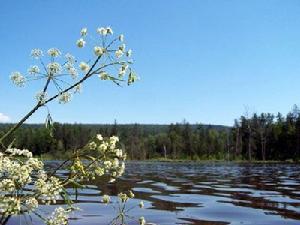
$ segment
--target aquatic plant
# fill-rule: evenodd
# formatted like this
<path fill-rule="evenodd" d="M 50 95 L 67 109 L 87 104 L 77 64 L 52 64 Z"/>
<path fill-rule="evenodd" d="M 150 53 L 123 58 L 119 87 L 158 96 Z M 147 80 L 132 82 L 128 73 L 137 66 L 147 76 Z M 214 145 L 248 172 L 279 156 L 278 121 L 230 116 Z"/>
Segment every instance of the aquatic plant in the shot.
<path fill-rule="evenodd" d="M 14 148 L 13 142 L 7 146 L 8 140 L 20 126 L 38 110 L 42 107 L 47 107 L 48 113 L 46 120 L 46 126 L 51 134 L 53 130 L 53 122 L 47 104 L 55 100 L 62 104 L 70 102 L 73 96 L 81 92 L 84 82 L 89 79 L 96 76 L 100 80 L 110 81 L 120 86 L 124 83 L 131 86 L 138 78 L 131 67 L 133 62 L 131 58 L 132 51 L 126 48 L 124 41 L 124 35 L 114 36 L 112 28 L 108 27 L 101 27 L 96 30 L 96 37 L 89 36 L 87 27 L 80 30 L 80 37 L 76 42 L 77 47 L 93 53 L 92 59 L 79 60 L 70 53 L 63 54 L 61 50 L 54 47 L 49 49 L 45 52 L 40 49 L 33 49 L 30 56 L 36 61 L 24 74 L 18 71 L 12 72 L 10 76 L 11 81 L 18 87 L 24 87 L 34 81 L 40 83 L 43 88 L 36 93 L 36 105 L 17 123 L 0 138 L 1 149 L 0 156 L 0 224 L 6 224 L 13 215 L 20 215 L 33 214 L 49 225 L 68 224 L 68 215 L 71 211 L 76 210 L 66 188 L 71 186 L 75 188 L 82 187 L 84 182 L 98 178 L 109 177 L 109 182 L 113 182 L 124 173 L 126 155 L 119 146 L 119 137 L 103 137 L 100 133 L 81 149 L 74 150 L 72 156 L 63 162 L 56 168 L 50 171 L 46 170 L 42 161 L 34 156 L 29 150 Z M 63 200 L 66 206 L 56 208 L 48 218 L 38 207 L 44 204 L 55 204 L 57 200 Z M 64 166 L 69 172 L 67 177 L 59 177 L 56 172 Z M 103 196 L 103 203 L 109 203 L 111 199 L 107 196 Z M 93 44 L 89 49 L 89 43 Z"/>

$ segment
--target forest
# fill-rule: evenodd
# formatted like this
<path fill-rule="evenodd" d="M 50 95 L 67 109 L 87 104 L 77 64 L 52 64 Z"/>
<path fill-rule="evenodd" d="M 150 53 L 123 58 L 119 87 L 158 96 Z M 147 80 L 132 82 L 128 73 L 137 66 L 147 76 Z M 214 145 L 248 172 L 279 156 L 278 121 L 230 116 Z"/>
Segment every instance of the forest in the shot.
<path fill-rule="evenodd" d="M 16 132 L 15 139 L 8 139 L 6 145 L 13 143 L 14 147 L 30 149 L 34 154 L 48 158 L 55 158 L 59 159 L 65 157 L 76 149 L 83 148 L 88 141 L 98 133 L 100 133 L 104 136 L 118 135 L 121 141 L 121 148 L 125 150 L 129 159 L 136 160 L 158 159 L 191 160 L 234 160 L 257 161 L 298 161 L 300 158 L 300 112 L 297 106 L 294 106 L 291 112 L 284 116 L 280 113 L 276 115 L 269 113 L 253 114 L 249 116 L 244 115 L 234 121 L 233 127 L 226 126 L 195 124 L 190 124 L 186 121 L 179 123 L 167 125 L 131 124 L 92 124 L 69 124 L 53 123 L 53 129 L 49 130 L 44 124 L 26 124 Z M 14 124 L 0 124 L 0 135 L 2 135 Z"/>

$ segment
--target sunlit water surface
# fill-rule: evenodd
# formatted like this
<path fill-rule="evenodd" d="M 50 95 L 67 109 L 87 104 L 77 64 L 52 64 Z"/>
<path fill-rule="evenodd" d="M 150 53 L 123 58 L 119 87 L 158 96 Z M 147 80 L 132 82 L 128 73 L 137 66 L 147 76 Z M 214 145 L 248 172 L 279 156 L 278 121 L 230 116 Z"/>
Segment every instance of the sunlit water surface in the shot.
<path fill-rule="evenodd" d="M 281 224 L 292 225 L 300 225 L 300 165 L 290 164 L 248 164 L 226 163 L 195 163 L 189 162 L 185 163 L 143 162 L 128 162 L 126 168 L 126 174 L 114 184 L 106 185 L 102 182 L 97 180 L 88 184 L 84 190 L 78 190 L 77 198 L 73 189 L 69 190 L 77 206 L 82 209 L 71 214 L 70 225 L 100 225 L 109 224 L 116 214 L 113 205 L 106 205 L 99 203 L 103 194 L 108 194 L 113 196 L 122 191 L 133 190 L 136 198 L 128 203 L 128 209 L 135 206 L 143 199 L 146 209 L 133 208 L 129 213 L 131 217 L 127 219 L 127 224 L 136 224 L 139 217 L 144 216 L 148 222 L 163 225 L 181 224 L 208 225 L 238 224 L 273 225 Z M 22 218 L 14 217 L 8 224 L 27 224 Z M 53 167 L 59 163 L 57 161 L 47 162 L 48 166 Z M 52 207 L 45 206 L 41 209 L 46 212 L 51 212 Z M 59 175 L 66 176 L 65 171 L 61 170 Z M 36 220 L 33 216 L 33 224 L 41 224 Z"/>

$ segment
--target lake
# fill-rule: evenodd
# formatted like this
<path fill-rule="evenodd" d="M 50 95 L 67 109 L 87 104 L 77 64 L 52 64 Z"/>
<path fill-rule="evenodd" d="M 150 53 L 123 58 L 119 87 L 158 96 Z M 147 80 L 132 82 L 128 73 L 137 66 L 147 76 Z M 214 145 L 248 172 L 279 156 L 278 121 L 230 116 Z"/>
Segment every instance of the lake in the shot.
<path fill-rule="evenodd" d="M 206 225 L 220 225 L 231 224 L 275 225 L 279 224 L 292 225 L 300 224 L 300 165 L 292 164 L 274 164 L 218 163 L 207 162 L 203 163 L 185 162 L 181 163 L 163 162 L 128 162 L 126 168 L 126 174 L 115 183 L 107 185 L 97 180 L 91 183 L 83 190 L 78 190 L 76 198 L 74 190 L 69 190 L 76 199 L 77 205 L 81 210 L 71 214 L 70 224 L 79 225 L 101 225 L 108 224 L 113 218 L 116 212 L 112 205 L 99 204 L 102 194 L 115 195 L 119 192 L 133 189 L 136 198 L 129 201 L 128 209 L 133 207 L 143 200 L 145 205 L 144 209 L 136 207 L 129 211 L 131 218 L 127 219 L 127 224 L 138 224 L 137 220 L 140 216 L 144 216 L 148 222 L 163 225 L 183 224 Z M 14 218 L 7 224 L 19 224 L 19 218 Z M 46 164 L 51 167 L 58 163 L 54 161 Z M 65 176 L 65 171 L 61 170 L 61 176 Z M 45 205 L 42 210 L 50 210 Z"/>

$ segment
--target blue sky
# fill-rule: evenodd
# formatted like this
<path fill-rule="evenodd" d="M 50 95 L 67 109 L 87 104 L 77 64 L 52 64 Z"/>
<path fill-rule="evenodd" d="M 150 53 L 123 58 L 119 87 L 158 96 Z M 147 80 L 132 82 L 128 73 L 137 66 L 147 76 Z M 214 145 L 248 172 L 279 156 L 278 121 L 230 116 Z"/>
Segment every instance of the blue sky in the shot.
<path fill-rule="evenodd" d="M 191 122 L 232 125 L 233 120 L 245 112 L 245 106 L 252 112 L 288 113 L 293 104 L 300 104 L 300 2 L 296 0 L 281 1 L 273 0 L 230 1 L 216 0 L 180 0 L 152 0 L 146 1 L 134 0 L 102 1 L 98 0 L 42 1 L 12 1 L 2 1 L 0 11 L 0 56 L 1 60 L 0 71 L 0 120 L 6 120 L 8 116 L 11 122 L 17 122 L 35 103 L 34 95 L 39 89 L 35 84 L 20 89 L 13 86 L 8 78 L 11 72 L 16 70 L 25 71 L 33 63 L 29 56 L 30 50 L 34 48 L 41 48 L 45 50 L 51 47 L 59 47 L 62 51 L 79 53 L 75 45 L 81 27 L 88 27 L 91 32 L 99 26 L 111 26 L 116 33 L 124 33 L 128 47 L 133 49 L 135 61 L 134 67 L 141 79 L 136 85 L 120 88 L 96 78 L 86 83 L 82 94 L 74 97 L 71 103 L 62 106 L 56 102 L 49 105 L 54 120 L 59 122 L 112 123 L 115 119 L 120 123 L 162 123 L 179 122 L 185 119 Z M 28 122 L 43 122 L 47 111 L 41 108 Z"/>

